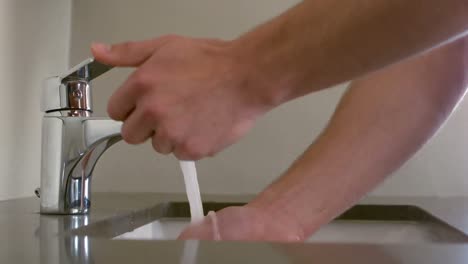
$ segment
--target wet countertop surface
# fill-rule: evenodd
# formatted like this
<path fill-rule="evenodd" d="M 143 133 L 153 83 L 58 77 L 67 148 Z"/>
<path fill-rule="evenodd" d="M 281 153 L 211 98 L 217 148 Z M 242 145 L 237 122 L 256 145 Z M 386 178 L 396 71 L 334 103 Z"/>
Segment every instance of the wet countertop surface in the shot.
<path fill-rule="evenodd" d="M 200 241 L 153 241 L 115 240 L 70 232 L 79 228 L 126 215 L 131 223 L 131 215 L 165 202 L 186 201 L 185 194 L 143 194 L 95 193 L 92 198 L 93 203 L 91 213 L 86 216 L 48 216 L 39 214 L 39 199 L 31 197 L 0 202 L 0 263 L 45 263 L 49 264 L 60 263 L 157 263 L 380 263 L 384 264 L 399 263 L 468 263 L 468 244 L 429 243 L 425 244 L 364 244 L 270 243 L 216 242 Z M 468 235 L 468 198 L 435 198 L 383 197 L 381 198 L 366 198 L 359 203 L 364 204 L 407 205 L 417 206 Z M 222 196 L 212 195 L 203 197 L 205 201 L 228 202 L 246 202 L 252 197 L 244 196 Z M 112 225 L 102 226 L 102 232 L 113 232 Z"/>

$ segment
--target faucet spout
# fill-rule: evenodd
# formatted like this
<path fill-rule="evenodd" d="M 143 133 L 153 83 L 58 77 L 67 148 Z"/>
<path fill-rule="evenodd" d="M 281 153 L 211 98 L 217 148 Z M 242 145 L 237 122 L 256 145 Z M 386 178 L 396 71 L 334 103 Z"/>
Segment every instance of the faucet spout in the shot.
<path fill-rule="evenodd" d="M 120 134 L 122 123 L 107 119 L 102 119 L 86 117 L 76 117 L 46 116 L 43 120 L 43 136 L 41 178 L 41 213 L 54 214 L 83 214 L 88 212 L 91 205 L 91 177 L 96 164 L 98 160 L 106 150 L 114 144 L 121 140 L 121 134 Z"/>

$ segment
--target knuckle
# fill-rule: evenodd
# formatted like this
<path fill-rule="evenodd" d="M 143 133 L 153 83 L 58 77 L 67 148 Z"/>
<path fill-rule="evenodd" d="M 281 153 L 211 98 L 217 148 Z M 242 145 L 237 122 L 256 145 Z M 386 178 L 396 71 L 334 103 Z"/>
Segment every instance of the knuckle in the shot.
<path fill-rule="evenodd" d="M 153 113 L 152 106 L 147 105 L 143 105 L 142 107 L 141 105 L 141 111 L 143 119 L 147 121 L 151 121 L 155 119 Z"/>
<path fill-rule="evenodd" d="M 133 48 L 135 43 L 134 41 L 126 41 L 119 44 L 113 45 L 111 48 L 112 51 L 116 51 L 114 50 L 120 51 L 127 52 Z"/>
<path fill-rule="evenodd" d="M 134 89 L 139 92 L 144 92 L 148 89 L 147 88 L 151 87 L 152 80 L 152 76 L 151 75 L 141 71 L 137 71 L 139 72 L 135 72 L 131 78 L 132 78 L 132 89 Z"/>
<path fill-rule="evenodd" d="M 124 125 L 122 127 L 121 134 L 122 138 L 126 143 L 131 144 L 135 144 L 139 143 L 137 139 L 135 138 L 134 134 L 125 122 Z"/>
<path fill-rule="evenodd" d="M 111 102 L 109 102 L 107 106 L 107 110 L 108 116 L 112 119 L 117 120 L 115 110 L 114 112 L 114 108 Z"/>
<path fill-rule="evenodd" d="M 159 138 L 155 137 L 152 138 L 152 143 L 153 149 L 157 152 L 161 154 L 169 154 L 172 152 L 172 148 L 170 143 Z"/>
<path fill-rule="evenodd" d="M 158 140 L 162 140 L 174 146 L 179 145 L 180 141 L 180 137 L 177 133 L 163 125 L 162 125 L 157 128 L 156 136 Z"/>
<path fill-rule="evenodd" d="M 217 151 L 212 150 L 207 153 L 207 157 L 214 157 L 217 153 Z"/>
<path fill-rule="evenodd" d="M 142 111 L 143 115 L 146 120 L 150 120 L 157 121 L 163 118 L 167 115 L 166 112 L 166 108 L 163 106 L 159 104 L 153 103 L 155 104 L 148 104 L 144 105 Z"/>
<path fill-rule="evenodd" d="M 246 134 L 253 124 L 253 121 L 249 120 L 250 121 L 243 122 L 236 125 L 234 127 L 231 132 L 231 137 L 235 139 L 237 139 L 241 137 Z"/>
<path fill-rule="evenodd" d="M 198 160 L 205 156 L 204 153 L 201 148 L 199 148 L 197 143 L 194 141 L 185 141 L 181 146 L 181 150 L 185 158 L 189 160 Z"/>
<path fill-rule="evenodd" d="M 152 143 L 153 149 L 157 152 L 162 153 L 163 150 L 162 147 L 161 147 L 164 142 L 167 142 L 167 138 L 163 130 L 159 128 L 158 128 L 156 132 L 153 135 L 152 139 Z"/>
<path fill-rule="evenodd" d="M 110 100 L 107 106 L 107 112 L 110 118 L 121 121 L 122 119 L 120 113 L 118 106 L 117 108 L 113 100 Z"/>
<path fill-rule="evenodd" d="M 178 135 L 175 133 L 171 131 L 167 131 L 169 132 L 166 132 L 166 137 L 168 141 L 175 145 L 179 144 L 180 143 L 180 139 L 179 135 Z"/>
<path fill-rule="evenodd" d="M 185 153 L 181 150 L 179 149 L 181 148 L 176 148 L 174 151 L 174 155 L 177 159 L 182 160 L 190 160 L 186 154 L 187 153 Z"/>
<path fill-rule="evenodd" d="M 180 145 L 182 138 L 181 134 L 180 132 L 182 131 L 175 129 L 171 129 L 170 126 L 166 126 L 162 125 L 161 128 L 162 132 L 166 139 L 174 145 Z"/>
<path fill-rule="evenodd" d="M 155 151 L 159 153 L 163 154 L 165 153 L 163 147 L 162 149 L 162 145 L 164 141 L 165 140 L 159 137 L 155 136 L 152 139 L 152 146 Z"/>
<path fill-rule="evenodd" d="M 158 140 L 163 140 L 168 141 L 170 139 L 169 136 L 167 129 L 163 126 L 159 126 L 157 129 L 156 133 L 154 138 Z"/>

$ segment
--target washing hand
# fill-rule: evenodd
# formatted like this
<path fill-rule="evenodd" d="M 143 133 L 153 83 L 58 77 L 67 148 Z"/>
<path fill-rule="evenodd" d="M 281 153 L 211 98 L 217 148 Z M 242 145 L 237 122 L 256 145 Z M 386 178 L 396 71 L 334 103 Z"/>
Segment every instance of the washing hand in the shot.
<path fill-rule="evenodd" d="M 267 110 L 268 106 L 264 102 L 261 95 L 256 94 L 255 84 L 249 79 L 251 71 L 237 54 L 231 42 L 206 39 L 197 39 L 174 36 L 167 36 L 151 40 L 136 42 L 131 42 L 109 46 L 102 44 L 93 44 L 92 51 L 95 58 L 104 64 L 123 67 L 138 67 L 135 71 L 113 95 L 108 103 L 108 113 L 111 118 L 124 122 L 122 130 L 123 139 L 129 144 L 139 144 L 151 138 L 154 149 L 163 154 L 174 153 L 176 157 L 182 160 L 194 160 L 213 155 L 232 144 L 245 134 L 252 126 L 256 117 Z"/>
<path fill-rule="evenodd" d="M 220 240 L 243 241 L 260 241 L 293 242 L 298 242 L 304 239 L 300 232 L 295 232 L 295 230 L 300 230 L 285 219 L 273 219 L 255 208 L 245 206 L 243 207 L 228 207 L 216 213 L 212 212 L 205 217 L 203 221 L 197 224 L 193 224 L 188 227 L 180 234 L 179 239 L 187 240 L 191 239 L 202 240 Z"/>

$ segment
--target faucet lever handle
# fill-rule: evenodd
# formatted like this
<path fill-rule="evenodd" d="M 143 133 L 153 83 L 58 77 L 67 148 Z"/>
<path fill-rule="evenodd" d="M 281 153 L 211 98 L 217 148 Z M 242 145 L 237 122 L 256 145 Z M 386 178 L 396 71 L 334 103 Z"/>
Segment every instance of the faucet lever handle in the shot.
<path fill-rule="evenodd" d="M 90 81 L 94 79 L 113 68 L 112 66 L 106 65 L 99 62 L 92 58 L 88 58 L 65 73 L 61 75 L 51 77 L 45 80 L 42 94 L 41 109 L 44 112 L 48 112 L 78 110 L 92 111 L 91 98 Z"/>
<path fill-rule="evenodd" d="M 79 79 L 84 80 L 88 82 L 94 79 L 108 71 L 114 67 L 101 63 L 97 61 L 93 58 L 88 58 L 71 69 L 67 72 L 60 76 L 59 76 L 61 80 L 74 80 Z"/>

